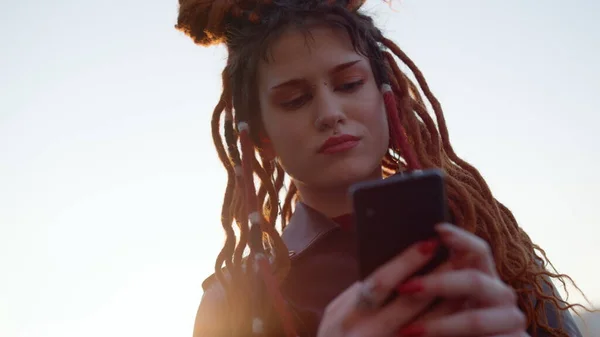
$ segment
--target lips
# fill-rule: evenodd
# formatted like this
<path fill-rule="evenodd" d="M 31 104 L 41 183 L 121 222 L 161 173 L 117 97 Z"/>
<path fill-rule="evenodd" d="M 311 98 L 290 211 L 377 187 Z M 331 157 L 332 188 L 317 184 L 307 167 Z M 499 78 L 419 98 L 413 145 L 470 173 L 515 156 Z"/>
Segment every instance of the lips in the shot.
<path fill-rule="evenodd" d="M 329 154 L 346 151 L 356 146 L 360 140 L 358 137 L 350 135 L 345 134 L 343 135 L 331 137 L 324 142 L 320 148 L 318 152 L 320 153 Z"/>

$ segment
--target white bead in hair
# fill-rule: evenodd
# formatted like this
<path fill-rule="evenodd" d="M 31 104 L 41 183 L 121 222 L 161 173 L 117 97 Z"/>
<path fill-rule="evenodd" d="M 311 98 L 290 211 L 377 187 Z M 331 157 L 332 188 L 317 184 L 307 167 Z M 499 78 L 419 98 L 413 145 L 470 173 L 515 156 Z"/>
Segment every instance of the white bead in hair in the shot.
<path fill-rule="evenodd" d="M 237 127 L 239 132 L 245 131 L 243 130 L 249 131 L 249 127 L 248 123 L 244 122 L 239 122 Z"/>
<path fill-rule="evenodd" d="M 382 89 L 381 87 L 382 93 L 391 92 L 392 90 L 392 89 L 391 85 L 385 83 L 383 84 L 382 85 Z"/>
<path fill-rule="evenodd" d="M 262 319 L 255 317 L 252 322 L 252 328 L 253 334 L 259 335 L 264 333 L 264 325 Z"/>
<path fill-rule="evenodd" d="M 244 173 L 243 169 L 240 165 L 236 165 L 235 167 L 234 165 L 234 171 L 236 176 L 241 177 L 242 177 Z"/>
<path fill-rule="evenodd" d="M 249 214 L 249 219 L 251 224 L 260 226 L 260 225 L 262 221 L 260 213 L 256 211 Z"/>

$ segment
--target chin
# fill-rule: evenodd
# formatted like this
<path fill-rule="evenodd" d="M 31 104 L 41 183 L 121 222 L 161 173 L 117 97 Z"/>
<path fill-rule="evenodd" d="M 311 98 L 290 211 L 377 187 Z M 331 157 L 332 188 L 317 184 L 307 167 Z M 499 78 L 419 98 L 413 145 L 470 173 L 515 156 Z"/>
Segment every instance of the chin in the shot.
<path fill-rule="evenodd" d="M 284 169 L 296 183 L 301 184 L 308 188 L 325 189 L 332 189 L 347 188 L 353 184 L 364 181 L 378 179 L 382 178 L 381 157 L 375 156 L 371 153 L 365 154 L 364 152 L 358 155 L 350 156 L 340 160 L 319 163 L 312 161 L 313 165 L 307 166 L 306 164 L 309 160 L 296 161 L 300 165 L 284 166 Z"/>
<path fill-rule="evenodd" d="M 355 183 L 381 178 L 381 169 L 380 162 L 374 163 L 370 165 L 364 161 L 355 161 L 350 163 L 338 163 L 341 165 L 335 165 L 325 170 L 321 171 L 321 174 L 314 180 L 318 181 L 318 184 L 324 187 L 337 188 L 344 187 L 346 188 Z"/>

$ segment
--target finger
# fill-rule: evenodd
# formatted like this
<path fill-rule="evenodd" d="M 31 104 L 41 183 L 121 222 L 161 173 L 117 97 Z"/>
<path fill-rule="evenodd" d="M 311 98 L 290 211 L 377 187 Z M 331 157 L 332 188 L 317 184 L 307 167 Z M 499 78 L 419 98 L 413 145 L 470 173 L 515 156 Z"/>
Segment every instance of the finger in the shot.
<path fill-rule="evenodd" d="M 449 337 L 466 337 L 508 335 L 515 331 L 525 331 L 526 317 L 516 306 L 508 306 L 506 307 L 500 307 L 459 312 L 453 315 L 443 317 L 433 320 L 427 322 L 422 325 L 412 325 L 402 329 L 399 333 L 400 336 L 413 336 L 417 335 L 424 336 Z"/>
<path fill-rule="evenodd" d="M 345 290 L 340 296 L 336 297 L 333 301 L 329 303 L 325 309 L 325 314 L 330 315 L 337 317 L 342 317 L 347 315 L 351 311 L 355 309 L 353 305 L 358 295 L 358 292 L 361 285 L 360 282 L 356 282 Z"/>
<path fill-rule="evenodd" d="M 362 287 L 370 285 L 363 282 L 356 282 L 337 297 L 325 308 L 325 314 L 331 317 L 338 317 L 343 321 L 342 325 L 344 330 L 348 330 L 362 320 L 367 316 L 371 317 L 376 314 L 373 312 L 365 312 L 365 310 L 357 310 L 357 299 Z M 390 319 L 395 322 L 406 324 L 411 318 L 423 311 L 433 301 L 429 300 L 417 300 L 404 297 L 404 301 L 396 300 L 397 303 L 390 308 L 373 324 L 376 325 L 386 325 Z M 435 274 L 453 270 L 453 266 L 450 262 L 446 262 L 432 270 L 431 274 Z M 409 312 L 414 314 L 408 315 L 406 319 L 399 318 L 397 312 Z M 389 292 L 382 291 L 385 294 L 389 294 Z M 373 287 L 373 281 L 369 284 Z M 385 330 L 390 331 L 389 327 Z M 384 295 L 378 295 L 383 297 Z"/>
<path fill-rule="evenodd" d="M 425 276 L 413 279 L 398 287 L 398 292 L 402 294 L 412 294 L 430 297 L 442 297 L 446 299 L 465 299 L 470 302 L 474 302 L 480 305 L 515 305 L 517 301 L 517 296 L 514 290 L 500 280 L 475 269 L 463 269 Z"/>
<path fill-rule="evenodd" d="M 457 258 L 467 260 L 468 264 L 496 277 L 497 273 L 490 246 L 487 242 L 479 237 L 456 226 L 449 224 L 441 224 L 436 226 L 436 230 L 439 234 L 443 243 L 452 251 Z M 462 261 L 454 261 L 460 266 Z"/>
<path fill-rule="evenodd" d="M 397 286 L 415 273 L 429 262 L 439 247 L 440 242 L 436 239 L 432 239 L 415 244 L 408 248 L 400 254 L 373 272 L 364 282 L 367 288 L 371 289 L 375 301 L 381 304 L 391 293 Z"/>
<path fill-rule="evenodd" d="M 400 327 L 400 323 L 409 321 L 420 320 L 427 320 L 447 315 L 456 312 L 464 306 L 464 301 L 440 301 L 440 299 L 431 297 L 429 301 L 420 301 L 416 301 L 420 297 L 410 296 L 411 297 L 401 296 L 400 299 L 392 303 L 381 312 L 375 319 L 374 324 L 387 327 L 392 326 L 396 329 Z M 434 269 L 429 275 L 432 275 L 449 271 L 454 270 L 452 263 L 446 262 Z M 399 313 L 404 313 L 409 311 L 411 314 L 399 320 Z M 411 310 L 406 310 L 407 306 Z M 409 302 L 406 304 L 407 297 Z M 397 291 L 399 295 L 401 294 Z"/>
<path fill-rule="evenodd" d="M 419 315 L 417 319 L 412 323 L 416 324 L 423 323 L 428 321 L 453 314 L 462 310 L 465 305 L 465 301 L 461 300 L 444 300 L 437 304 L 433 306 L 430 310 L 426 310 L 423 314 Z"/>
<path fill-rule="evenodd" d="M 413 321 L 420 314 L 435 300 L 431 299 L 419 299 L 412 297 L 404 296 L 396 299 L 378 311 L 369 316 L 369 318 L 361 321 L 353 327 L 352 336 L 386 336 L 390 335 L 401 327 L 406 325 Z"/>
<path fill-rule="evenodd" d="M 421 242 L 413 245 L 372 273 L 364 282 L 362 287 L 369 290 L 373 302 L 380 306 L 398 286 L 402 282 L 422 268 L 434 255 L 440 244 L 438 238 Z M 431 303 L 434 299 L 415 299 L 410 297 L 396 298 L 393 302 L 378 310 L 370 312 L 362 310 L 356 310 L 357 306 L 353 306 L 354 310 L 347 315 L 347 322 L 354 326 L 352 332 L 358 335 L 365 333 L 372 335 L 386 335 L 411 321 L 417 315 Z M 368 315 L 370 319 L 361 319 Z"/>
<path fill-rule="evenodd" d="M 357 329 L 358 336 L 363 336 L 367 332 L 371 335 L 387 335 L 390 331 L 396 331 L 402 326 L 409 322 L 413 322 L 416 319 L 420 320 L 424 318 L 429 319 L 440 317 L 454 313 L 463 307 L 464 301 L 441 301 L 437 298 L 432 296 L 427 298 L 408 296 L 399 296 L 396 300 L 384 307 L 377 313 L 370 317 L 369 321 Z M 433 270 L 432 274 L 441 272 L 445 272 L 453 270 L 450 263 L 445 263 Z"/>
<path fill-rule="evenodd" d="M 515 332 L 507 334 L 496 335 L 487 337 L 530 337 L 530 335 L 525 331 L 517 331 L 519 332 Z"/>
<path fill-rule="evenodd" d="M 451 261 L 447 261 L 434 268 L 428 275 L 433 275 L 442 273 L 454 270 L 456 269 L 454 263 L 451 262 Z"/>

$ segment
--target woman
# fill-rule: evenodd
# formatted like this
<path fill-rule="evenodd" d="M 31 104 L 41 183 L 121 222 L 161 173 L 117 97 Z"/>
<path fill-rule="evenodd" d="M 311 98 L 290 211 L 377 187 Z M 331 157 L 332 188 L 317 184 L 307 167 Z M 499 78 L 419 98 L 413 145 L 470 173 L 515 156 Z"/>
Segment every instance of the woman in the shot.
<path fill-rule="evenodd" d="M 213 115 L 212 132 L 217 152 L 229 175 L 221 219 L 228 238 L 215 264 L 215 275 L 204 282 L 205 293 L 197 315 L 194 336 L 548 336 L 581 336 L 566 309 L 573 307 L 561 299 L 549 280 L 568 278 L 547 270 L 544 251 L 532 243 L 505 206 L 498 202 L 477 170 L 456 155 L 450 144 L 442 110 L 416 66 L 396 45 L 382 36 L 369 17 L 357 11 L 364 1 L 322 0 L 181 0 L 177 27 L 202 46 L 225 43 L 230 54 L 223 75 L 223 93 Z M 445 171 L 449 203 L 456 226 L 439 224 L 439 239 L 415 244 L 359 283 L 355 250 L 356 235 L 349 223 L 351 207 L 347 188 L 356 182 L 384 178 L 395 173 L 434 167 Z M 410 276 L 431 259 L 440 243 L 452 250 L 452 258 L 433 272 L 417 279 Z M 396 58 L 403 62 L 417 79 L 418 87 L 397 67 Z M 280 211 L 280 194 L 287 182 L 287 191 Z M 431 105 L 436 121 L 427 112 L 427 102 Z M 233 222 L 240 228 L 237 239 L 232 226 Z M 222 118 L 225 146 L 219 131 Z M 392 294 L 398 295 L 390 304 L 385 301 Z M 255 176 L 260 182 L 256 191 Z M 281 223 L 282 235 L 276 228 Z"/>

